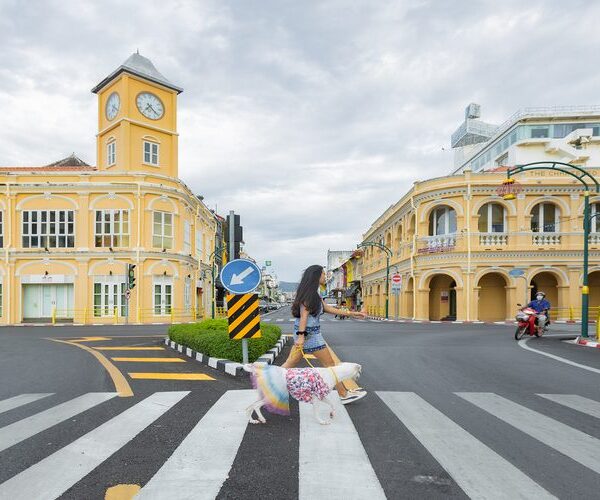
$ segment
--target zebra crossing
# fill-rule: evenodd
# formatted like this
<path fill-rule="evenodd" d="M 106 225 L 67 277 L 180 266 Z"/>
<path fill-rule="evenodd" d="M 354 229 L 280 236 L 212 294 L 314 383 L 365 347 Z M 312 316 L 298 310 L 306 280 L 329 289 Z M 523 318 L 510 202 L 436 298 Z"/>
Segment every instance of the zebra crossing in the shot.
<path fill-rule="evenodd" d="M 559 494 L 537 476 L 535 481 L 527 469 L 514 463 L 490 444 L 415 392 L 380 391 L 370 395 L 381 401 L 396 418 L 400 431 L 415 438 L 466 495 L 472 498 L 556 498 Z M 247 421 L 246 408 L 257 397 L 253 390 L 229 390 L 222 395 L 195 424 L 146 484 L 141 485 L 136 499 L 214 499 L 228 479 L 241 444 L 254 429 Z M 318 425 L 310 405 L 300 404 L 299 421 L 289 420 L 290 434 L 299 433 L 298 457 L 289 457 L 298 463 L 298 495 L 301 500 L 320 499 L 386 498 L 393 495 L 366 451 L 361 436 L 361 425 L 334 394 L 336 417 L 330 426 Z M 163 415 L 167 416 L 191 391 L 154 392 L 116 415 L 36 463 L 17 472 L 0 485 L 0 499 L 51 499 L 59 497 L 119 451 Z M 493 433 L 497 421 L 557 452 L 557 460 L 576 464 L 600 481 L 600 440 L 592 435 L 600 417 L 600 402 L 574 394 L 536 394 L 536 410 L 494 393 L 470 392 L 454 392 L 455 402 L 469 410 L 479 409 L 489 420 L 489 432 Z M 0 452 L 17 450 L 27 440 L 51 432 L 54 426 L 68 422 L 82 412 L 93 411 L 117 396 L 117 393 L 87 393 L 55 406 L 49 394 L 17 394 L 0 402 L 0 413 L 23 412 L 33 403 L 48 401 L 49 407 L 0 428 Z M 590 434 L 538 411 L 546 405 L 591 418 L 595 425 Z M 273 464 L 272 474 L 281 474 L 290 464 Z M 403 455 L 403 449 L 393 450 L 399 460 Z M 568 483 L 572 478 L 565 476 L 562 480 Z"/>

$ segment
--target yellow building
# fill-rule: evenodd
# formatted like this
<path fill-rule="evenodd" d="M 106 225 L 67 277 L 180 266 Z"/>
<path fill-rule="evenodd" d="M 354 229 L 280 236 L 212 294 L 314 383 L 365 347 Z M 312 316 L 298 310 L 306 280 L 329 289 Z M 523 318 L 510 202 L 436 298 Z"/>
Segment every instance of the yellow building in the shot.
<path fill-rule="evenodd" d="M 213 286 L 210 280 L 210 258 L 215 246 L 216 217 L 178 177 L 177 98 L 182 89 L 174 85 L 158 72 L 150 60 L 136 53 L 93 89 L 98 98 L 97 167 L 89 167 L 74 156 L 46 167 L 5 167 L 0 170 L 0 241 L 4 256 L 0 263 L 1 323 L 8 324 L 31 322 L 63 321 L 79 324 L 104 323 L 147 323 L 190 320 L 210 309 Z M 127 264 L 135 265 L 135 288 L 127 293 Z"/>
<path fill-rule="evenodd" d="M 381 242 L 393 250 L 392 265 L 404 277 L 398 302 L 390 295 L 390 317 L 413 318 L 418 320 L 503 321 L 514 317 L 518 303 L 530 300 L 537 290 L 544 291 L 552 305 L 552 318 L 560 320 L 580 318 L 583 253 L 583 188 L 577 180 L 562 174 L 542 170 L 523 173 L 515 177 L 523 186 L 516 199 L 507 201 L 496 192 L 507 176 L 503 171 L 474 173 L 466 168 L 462 173 L 415 183 L 410 191 L 378 218 L 363 236 L 363 241 Z M 372 315 L 383 316 L 385 303 L 386 254 L 372 246 L 365 251 L 362 273 L 362 289 L 367 309 Z M 600 306 L 600 217 L 591 219 L 589 284 L 591 308 Z M 600 213 L 600 196 L 591 194 L 591 214 Z M 514 270 L 521 270 L 524 275 L 515 277 L 510 274 Z M 598 178 L 600 170 L 589 168 L 590 173 Z M 591 318 L 598 311 L 591 309 Z"/>

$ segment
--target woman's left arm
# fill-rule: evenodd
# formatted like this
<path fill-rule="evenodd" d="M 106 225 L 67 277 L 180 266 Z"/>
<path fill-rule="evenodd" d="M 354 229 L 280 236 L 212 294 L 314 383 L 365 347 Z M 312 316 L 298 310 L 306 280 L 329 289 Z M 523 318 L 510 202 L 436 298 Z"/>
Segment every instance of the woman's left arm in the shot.
<path fill-rule="evenodd" d="M 324 302 L 323 303 L 324 312 L 340 316 L 346 316 L 365 319 L 367 315 L 366 313 L 357 311 L 351 311 L 337 308 L 329 305 Z"/>

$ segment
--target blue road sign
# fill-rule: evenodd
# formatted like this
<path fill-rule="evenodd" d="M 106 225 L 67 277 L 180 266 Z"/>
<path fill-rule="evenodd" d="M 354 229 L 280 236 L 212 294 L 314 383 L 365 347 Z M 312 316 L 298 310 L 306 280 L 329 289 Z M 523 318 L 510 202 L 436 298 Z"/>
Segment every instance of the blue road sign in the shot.
<path fill-rule="evenodd" d="M 261 281 L 261 272 L 258 266 L 252 261 L 244 259 L 237 259 L 229 262 L 223 267 L 220 274 L 220 278 L 223 285 L 231 294 L 244 294 L 249 293 L 258 287 Z"/>
<path fill-rule="evenodd" d="M 524 270 L 520 269 L 513 269 L 509 271 L 509 275 L 513 277 L 519 277 L 525 274 Z"/>

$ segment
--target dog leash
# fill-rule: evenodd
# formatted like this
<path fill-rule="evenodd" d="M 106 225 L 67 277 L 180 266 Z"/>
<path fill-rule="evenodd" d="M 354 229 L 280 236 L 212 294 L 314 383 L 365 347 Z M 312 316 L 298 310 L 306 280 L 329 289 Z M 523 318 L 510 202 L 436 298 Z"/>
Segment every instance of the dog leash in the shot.
<path fill-rule="evenodd" d="M 299 350 L 301 352 L 302 356 L 309 366 L 314 369 L 315 368 L 314 366 L 307 357 L 302 347 L 295 345 L 295 348 Z M 335 372 L 332 368 L 333 367 L 326 367 L 332 372 L 335 382 L 336 385 L 340 383 L 340 382 Z"/>

